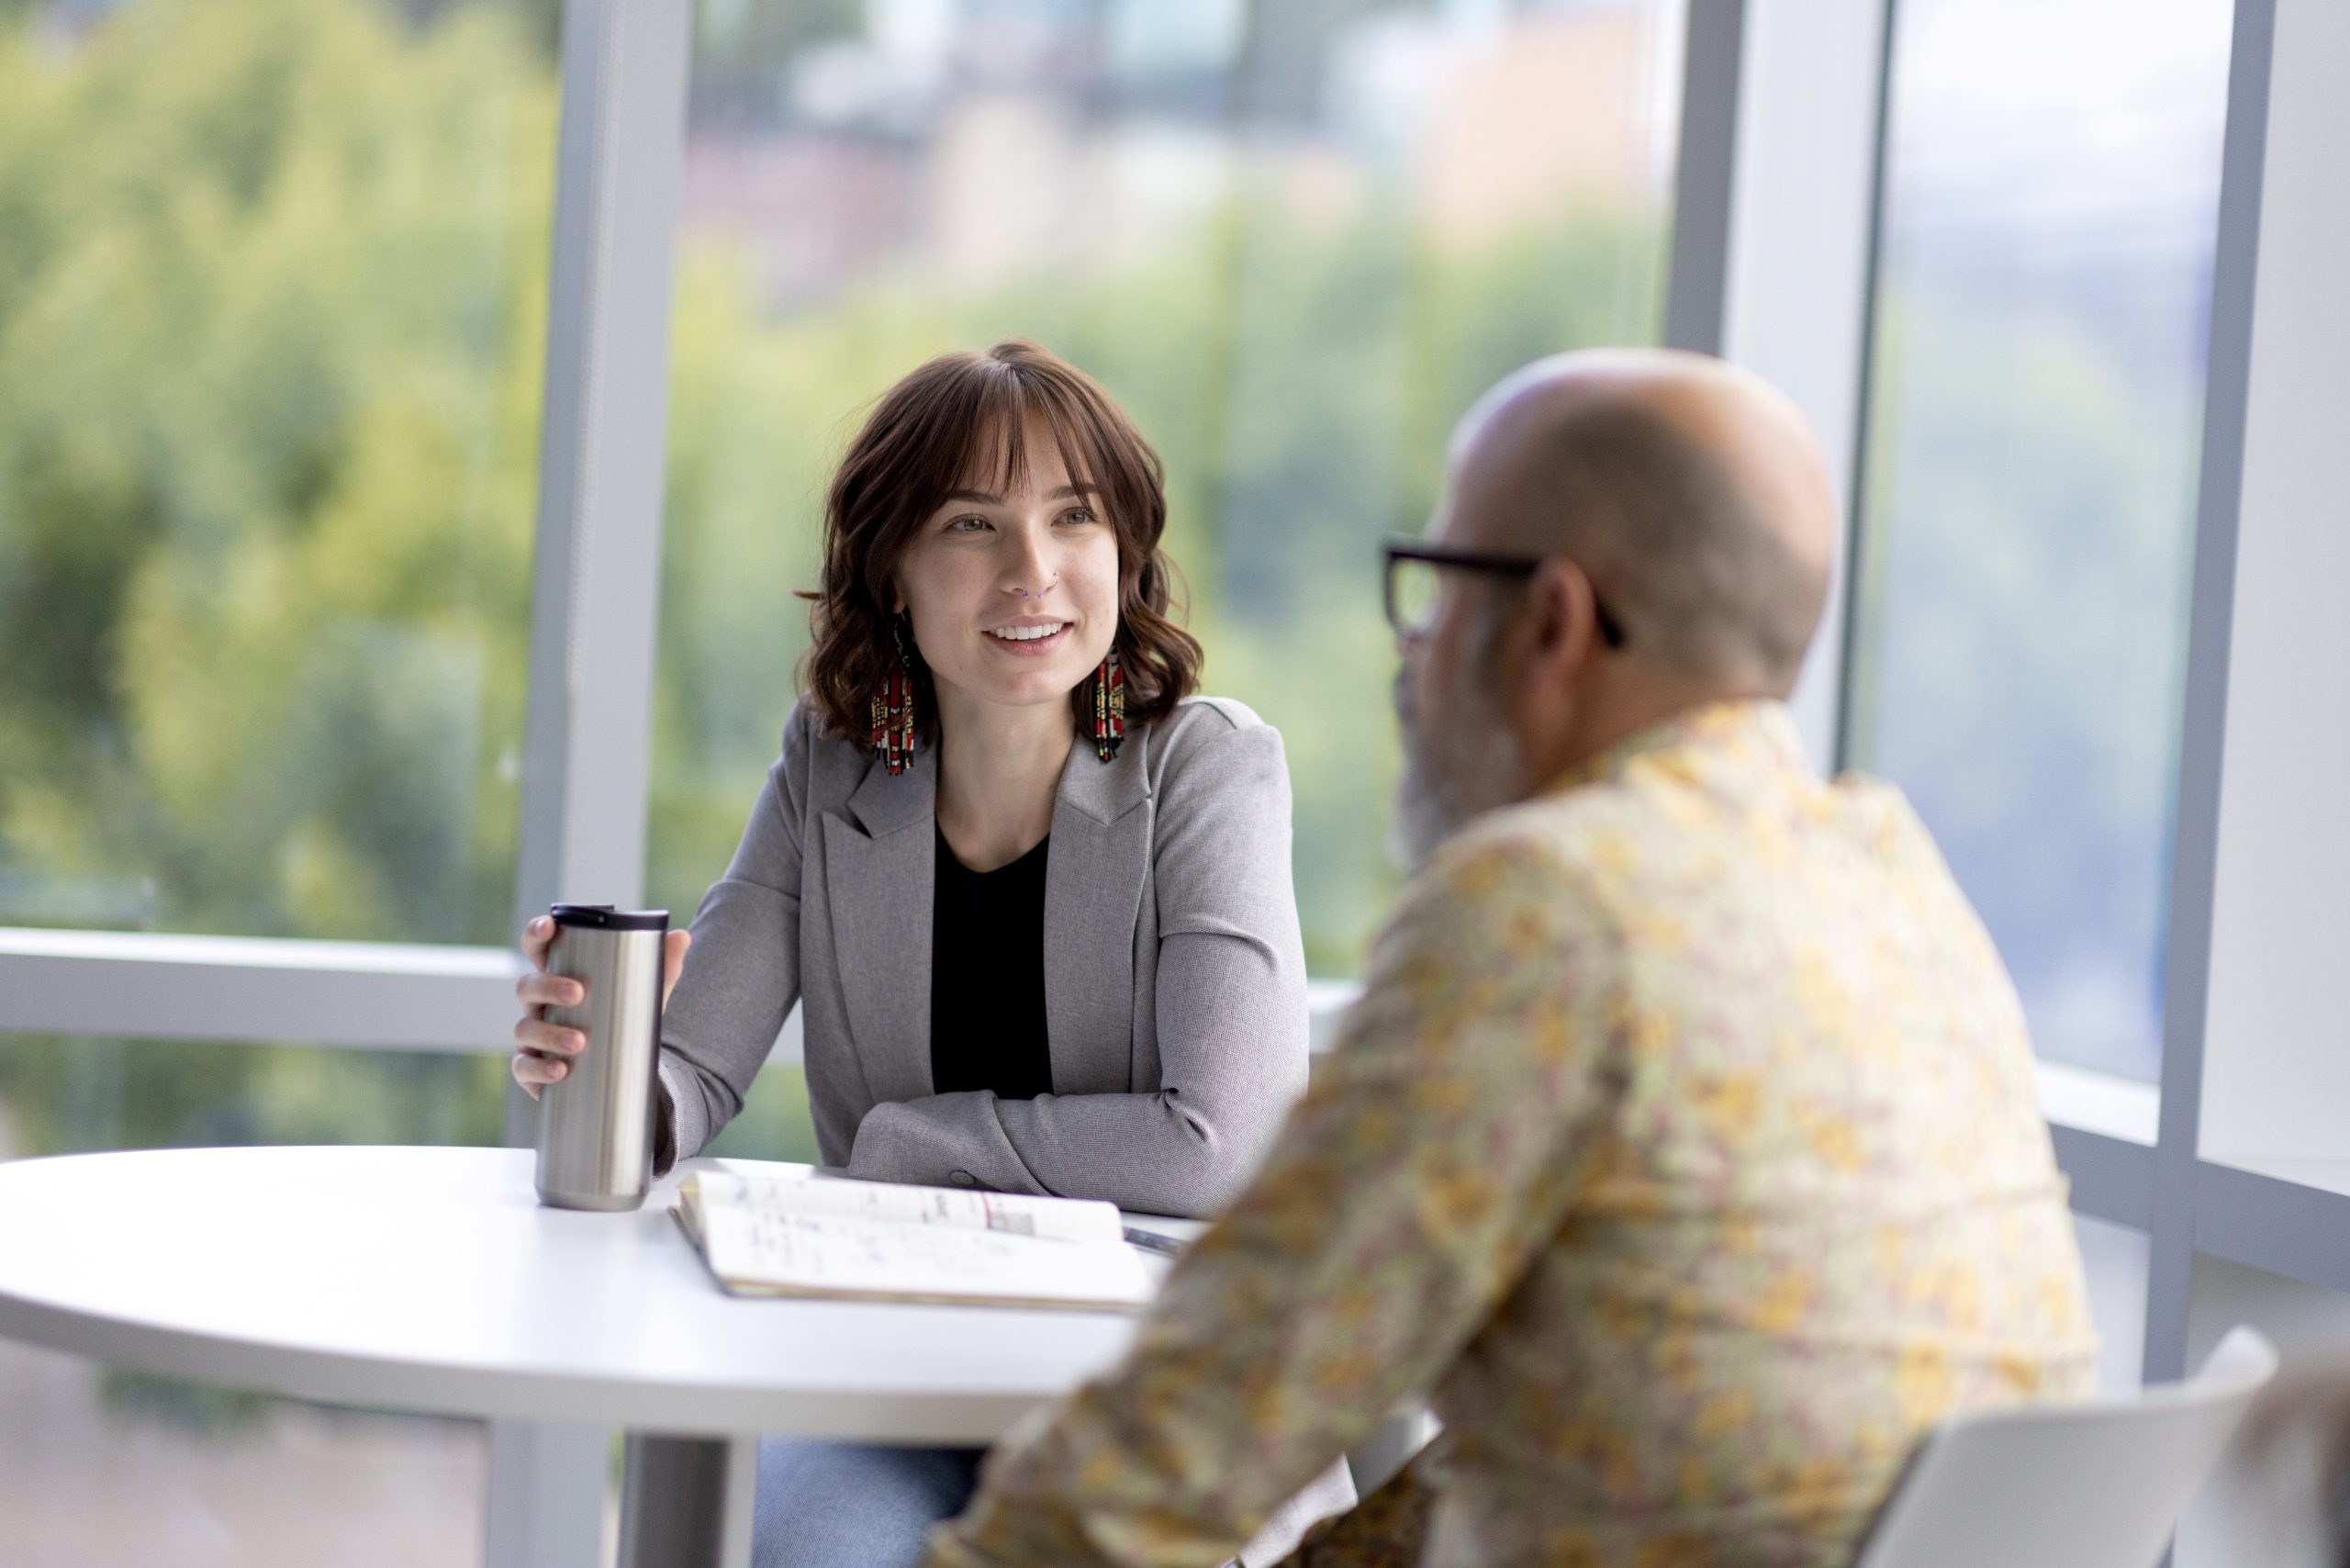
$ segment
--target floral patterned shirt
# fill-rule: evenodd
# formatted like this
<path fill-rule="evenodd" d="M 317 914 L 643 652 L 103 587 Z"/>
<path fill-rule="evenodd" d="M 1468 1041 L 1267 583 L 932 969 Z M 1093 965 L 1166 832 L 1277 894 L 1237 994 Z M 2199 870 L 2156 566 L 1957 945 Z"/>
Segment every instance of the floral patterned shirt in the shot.
<path fill-rule="evenodd" d="M 1427 1394 L 1446 1433 L 1421 1462 L 1426 1564 L 1821 1565 L 1841 1564 L 1917 1436 L 1952 1411 L 2085 1393 L 2096 1348 L 2061 1178 L 2039 1110 L 2020 1003 L 1987 935 L 1903 797 L 1882 782 L 1818 779 L 1781 704 L 1732 702 L 1697 710 L 1639 734 L 1527 802 L 1478 818 L 1412 884 L 1375 948 L 1363 995 L 1256 1182 L 1175 1268 L 1126 1361 L 999 1445 L 968 1514 L 933 1534 L 928 1563 L 1202 1568 L 1223 1562 L 1270 1512 L 1409 1395 Z"/>

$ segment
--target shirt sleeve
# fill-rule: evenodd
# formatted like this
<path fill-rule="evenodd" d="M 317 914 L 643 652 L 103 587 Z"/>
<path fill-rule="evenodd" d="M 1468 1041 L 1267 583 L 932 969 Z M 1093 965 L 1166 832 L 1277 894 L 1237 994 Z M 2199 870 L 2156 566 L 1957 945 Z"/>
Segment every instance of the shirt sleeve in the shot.
<path fill-rule="evenodd" d="M 693 1157 L 735 1115 L 800 991 L 798 972 L 802 823 L 813 718 L 804 701 L 795 706 L 786 724 L 778 760 L 771 766 L 725 875 L 708 890 L 691 924 L 692 944 L 662 1016 L 662 1046 L 657 1059 L 661 1100 L 655 1126 L 655 1176 L 666 1175 L 679 1159 Z"/>
<path fill-rule="evenodd" d="M 1175 1268 L 1125 1362 L 998 1447 L 968 1513 L 932 1535 L 931 1568 L 1042 1563 L 1191 1568 L 1227 1558 L 1280 1503 L 1369 1432 L 1401 1396 L 1427 1388 L 1481 1327 L 1562 1221 L 1585 1157 L 1621 1095 L 1616 935 L 1554 851 L 1505 823 L 1463 835 L 1414 884 L 1375 948 L 1364 993 L 1257 1180 Z"/>

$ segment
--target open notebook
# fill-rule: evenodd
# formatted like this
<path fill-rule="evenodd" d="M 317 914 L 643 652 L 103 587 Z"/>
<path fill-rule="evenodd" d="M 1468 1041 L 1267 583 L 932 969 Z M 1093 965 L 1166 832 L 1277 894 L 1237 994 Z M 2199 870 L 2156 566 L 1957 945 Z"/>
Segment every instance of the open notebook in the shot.
<path fill-rule="evenodd" d="M 1150 1272 L 1124 1240 L 1120 1211 L 1105 1203 L 818 1178 L 795 1170 L 769 1175 L 711 1168 L 684 1178 L 674 1215 L 722 1288 L 734 1294 L 1129 1310 L 1146 1304 L 1156 1289 Z"/>

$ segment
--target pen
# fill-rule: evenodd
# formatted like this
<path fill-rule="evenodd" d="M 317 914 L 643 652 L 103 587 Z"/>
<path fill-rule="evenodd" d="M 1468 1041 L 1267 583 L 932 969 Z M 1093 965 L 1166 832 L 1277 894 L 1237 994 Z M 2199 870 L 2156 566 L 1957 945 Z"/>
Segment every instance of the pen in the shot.
<path fill-rule="evenodd" d="M 1123 1228 L 1124 1238 L 1129 1244 L 1145 1250 L 1170 1257 L 1179 1256 L 1182 1249 L 1182 1243 L 1171 1238 L 1130 1226 Z"/>

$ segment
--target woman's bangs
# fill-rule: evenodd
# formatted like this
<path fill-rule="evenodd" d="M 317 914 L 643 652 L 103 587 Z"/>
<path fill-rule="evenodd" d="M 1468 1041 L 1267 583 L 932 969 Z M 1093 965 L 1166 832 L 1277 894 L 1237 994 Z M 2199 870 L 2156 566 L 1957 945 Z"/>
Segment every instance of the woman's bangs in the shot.
<path fill-rule="evenodd" d="M 1083 413 L 1046 390 L 1024 386 L 1022 376 L 1009 375 L 989 379 L 970 413 L 963 459 L 941 493 L 965 490 L 1006 497 L 1025 486 L 1030 477 L 1030 431 L 1040 420 L 1051 435 L 1069 482 L 1101 503 L 1112 470 L 1102 434 Z"/>
<path fill-rule="evenodd" d="M 976 377 L 971 402 L 962 420 L 961 457 L 945 488 L 1005 496 L 1025 480 L 1027 464 L 1022 434 L 1025 421 L 1025 396 L 1015 376 L 983 375 Z"/>

